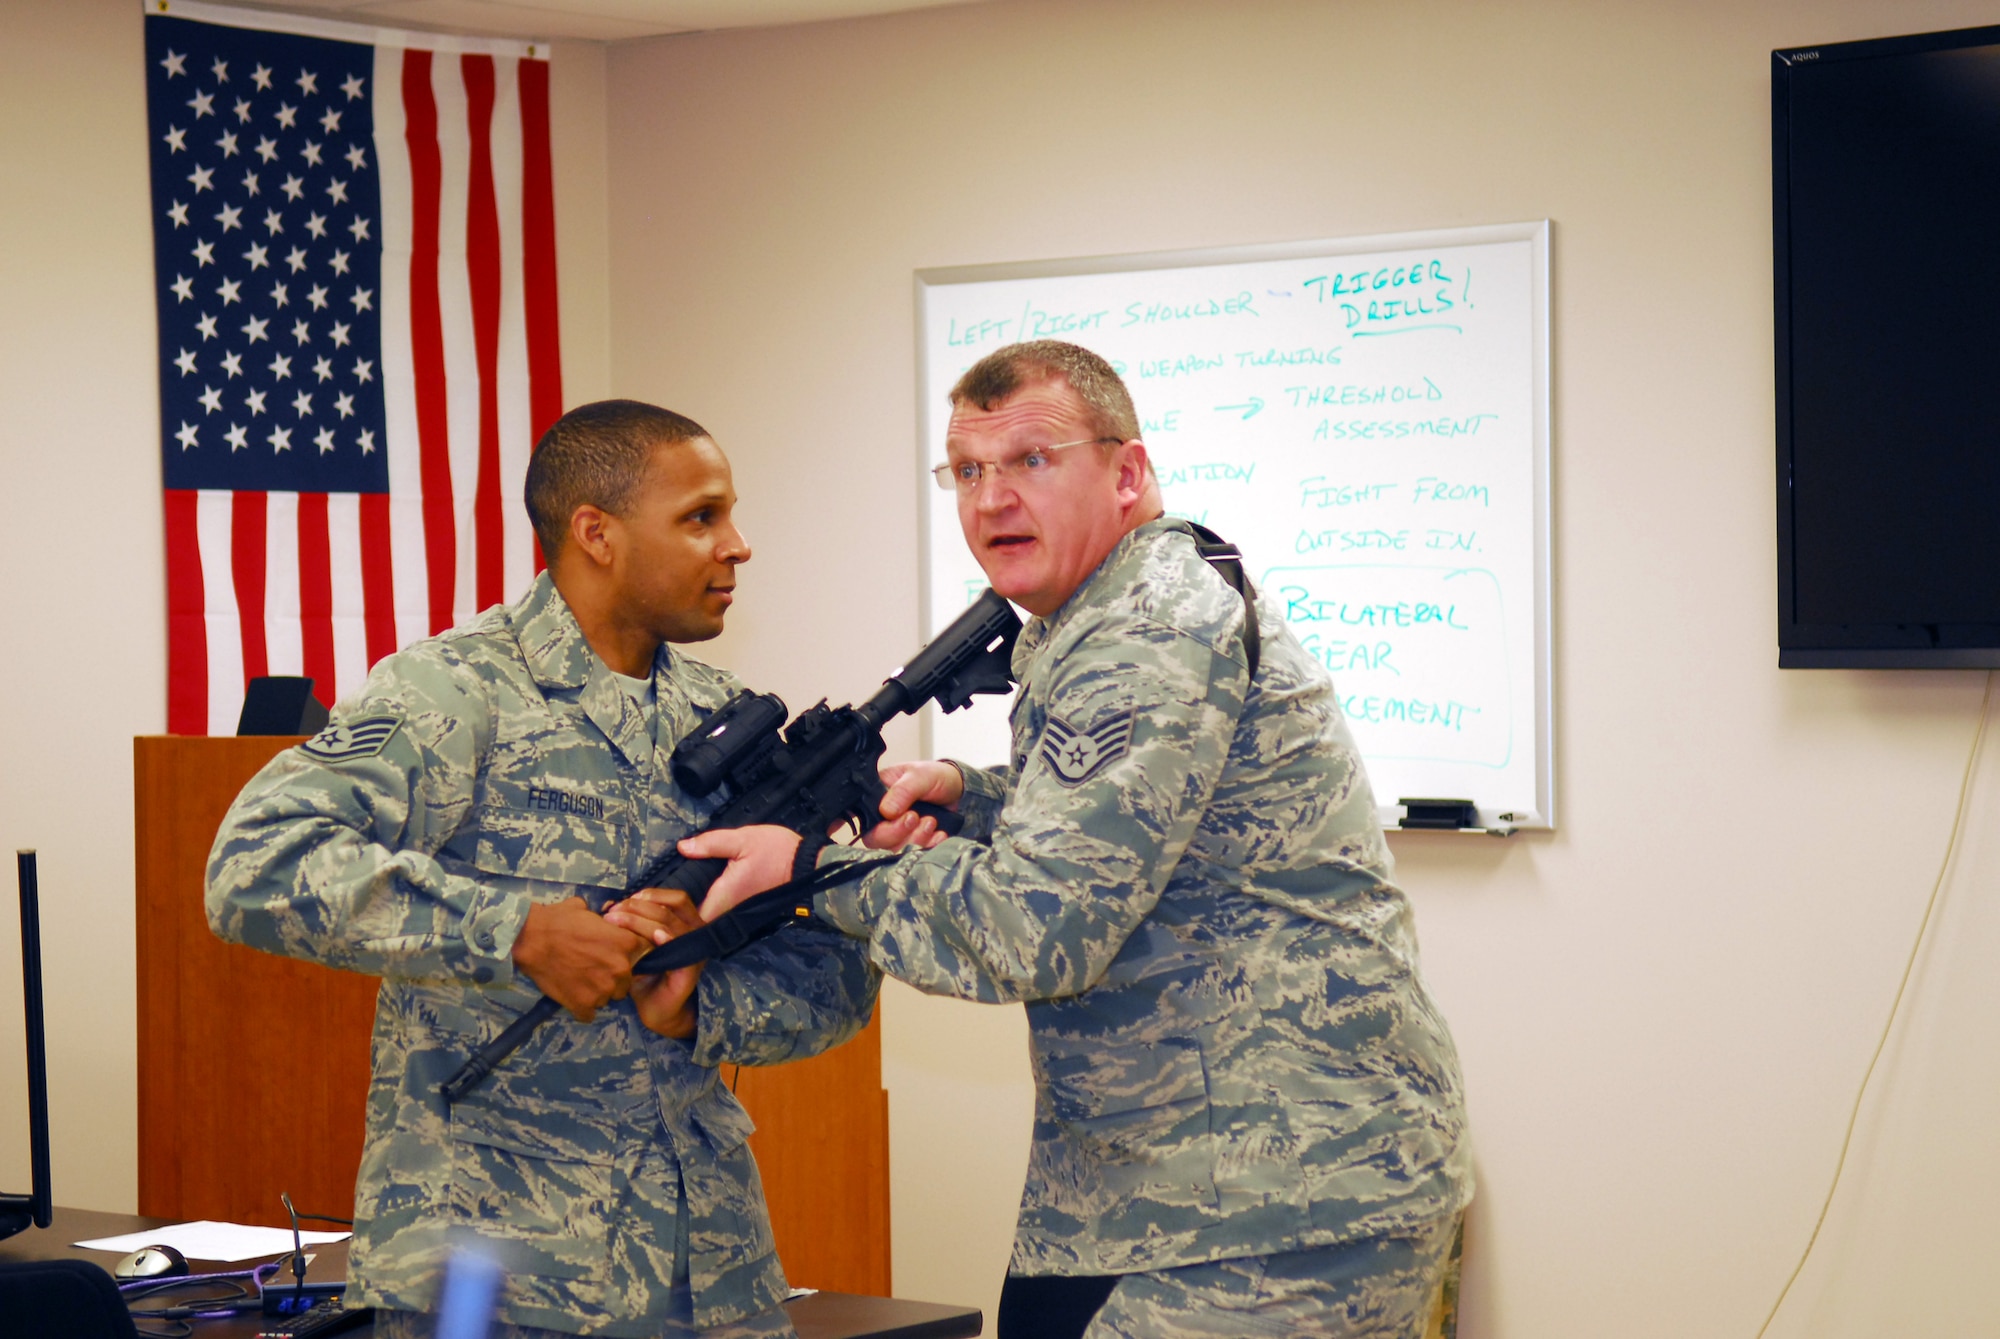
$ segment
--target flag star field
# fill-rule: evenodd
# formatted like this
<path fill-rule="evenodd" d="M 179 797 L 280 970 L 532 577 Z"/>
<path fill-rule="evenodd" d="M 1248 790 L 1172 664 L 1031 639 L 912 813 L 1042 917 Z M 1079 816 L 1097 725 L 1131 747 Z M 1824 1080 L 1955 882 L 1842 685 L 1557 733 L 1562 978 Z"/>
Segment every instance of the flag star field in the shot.
<path fill-rule="evenodd" d="M 380 187 L 373 149 L 372 46 L 192 23 L 153 26 L 148 75 L 160 343 L 164 478 L 167 488 L 382 493 L 389 489 L 382 378 Z"/>

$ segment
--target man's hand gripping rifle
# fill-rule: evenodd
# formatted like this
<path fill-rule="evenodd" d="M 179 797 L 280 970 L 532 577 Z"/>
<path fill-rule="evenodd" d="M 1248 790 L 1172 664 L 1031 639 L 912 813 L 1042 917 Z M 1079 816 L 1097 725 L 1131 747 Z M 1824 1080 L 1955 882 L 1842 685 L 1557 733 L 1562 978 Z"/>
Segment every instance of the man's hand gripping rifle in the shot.
<path fill-rule="evenodd" d="M 824 701 L 804 712 L 780 734 L 787 708 L 775 695 L 741 693 L 673 751 L 672 772 L 677 785 L 699 797 L 727 786 L 728 801 L 713 815 L 711 830 L 775 823 L 810 839 L 823 838 L 829 828 L 846 821 L 864 831 L 878 822 L 885 791 L 877 770 L 885 747 L 881 731 L 885 722 L 934 700 L 947 712 L 967 705 L 976 693 L 1005 693 L 1011 686 L 1011 652 L 1021 625 L 1008 602 L 989 589 L 866 703 L 831 710 Z M 789 899 L 773 889 L 696 931 L 652 950 L 634 964 L 634 974 L 654 974 L 732 952 L 810 913 L 810 893 Z M 457 1102 L 562 1007 L 546 995 L 464 1064 L 441 1088 L 448 1102 Z M 629 891 L 658 887 L 678 888 L 698 902 L 728 862 L 690 859 L 671 849 Z M 958 815 L 932 805 L 918 805 L 949 833 L 958 830 Z"/>

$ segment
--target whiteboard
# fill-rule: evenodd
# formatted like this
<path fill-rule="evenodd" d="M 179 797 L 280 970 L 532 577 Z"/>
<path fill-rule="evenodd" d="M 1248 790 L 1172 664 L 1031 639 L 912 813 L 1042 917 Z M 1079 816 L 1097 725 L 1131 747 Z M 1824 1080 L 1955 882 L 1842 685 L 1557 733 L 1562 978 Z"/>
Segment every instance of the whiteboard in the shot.
<path fill-rule="evenodd" d="M 1488 830 L 1553 827 L 1549 510 L 1548 225 L 1546 221 L 1388 236 L 918 271 L 916 278 L 921 510 L 926 637 L 947 625 L 987 584 L 962 540 L 954 495 L 937 490 L 926 471 L 944 460 L 949 388 L 967 367 L 1002 344 L 1053 337 L 1084 345 L 1110 360 L 1130 388 L 1169 513 L 1198 520 L 1237 545 L 1266 603 L 1276 601 L 1301 643 L 1328 668 L 1368 770 L 1385 826 L 1400 822 L 1404 797 L 1469 799 Z M 1007 757 L 1009 699 L 982 698 L 974 708 L 925 718 L 927 754 L 986 764 Z"/>

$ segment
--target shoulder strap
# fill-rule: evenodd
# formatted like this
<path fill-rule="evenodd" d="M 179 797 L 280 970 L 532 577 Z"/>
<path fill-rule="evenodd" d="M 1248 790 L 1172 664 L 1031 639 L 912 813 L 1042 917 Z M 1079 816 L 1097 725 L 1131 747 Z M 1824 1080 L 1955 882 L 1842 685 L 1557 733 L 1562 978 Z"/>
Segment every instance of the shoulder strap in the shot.
<path fill-rule="evenodd" d="M 687 932 L 648 952 L 634 967 L 635 972 L 651 974 L 728 956 L 789 924 L 812 917 L 814 896 L 819 892 L 895 862 L 900 856 L 892 854 L 865 860 L 848 861 L 821 868 L 750 897 L 699 929 Z"/>
<path fill-rule="evenodd" d="M 1188 521 L 1196 539 L 1198 552 L 1243 599 L 1246 610 L 1246 623 L 1243 635 L 1244 649 L 1249 679 L 1254 680 L 1260 663 L 1261 640 L 1255 590 L 1244 569 L 1240 551 L 1207 527 Z"/>

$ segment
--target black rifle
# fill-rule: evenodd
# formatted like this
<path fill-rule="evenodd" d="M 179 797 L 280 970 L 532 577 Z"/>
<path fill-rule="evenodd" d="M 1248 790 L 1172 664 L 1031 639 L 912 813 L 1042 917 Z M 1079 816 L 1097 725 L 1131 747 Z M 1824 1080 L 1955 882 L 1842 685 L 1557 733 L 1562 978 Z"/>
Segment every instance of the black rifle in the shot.
<path fill-rule="evenodd" d="M 877 769 L 885 747 L 880 728 L 896 715 L 915 712 L 934 699 L 947 712 L 968 705 L 974 694 L 1008 692 L 1013 644 L 1022 624 L 1007 601 L 989 589 L 865 704 L 831 709 L 822 701 L 779 732 L 788 710 L 775 695 L 742 693 L 676 747 L 671 760 L 674 781 L 694 796 L 707 796 L 726 784 L 730 799 L 714 814 L 709 830 L 777 823 L 813 840 L 845 821 L 864 831 L 880 820 L 879 806 L 886 793 Z M 480 1050 L 441 1087 L 448 1102 L 457 1102 L 562 1007 L 546 995 Z M 671 847 L 628 891 L 664 887 L 682 890 L 698 902 L 728 863 L 720 859 L 692 860 Z M 768 901 L 759 908 L 730 913 L 709 924 L 702 941 L 724 957 L 788 921 L 770 914 Z M 634 974 L 651 974 L 695 961 L 677 941 L 656 947 L 634 965 Z M 933 805 L 918 806 L 949 831 L 957 830 L 958 816 Z"/>

